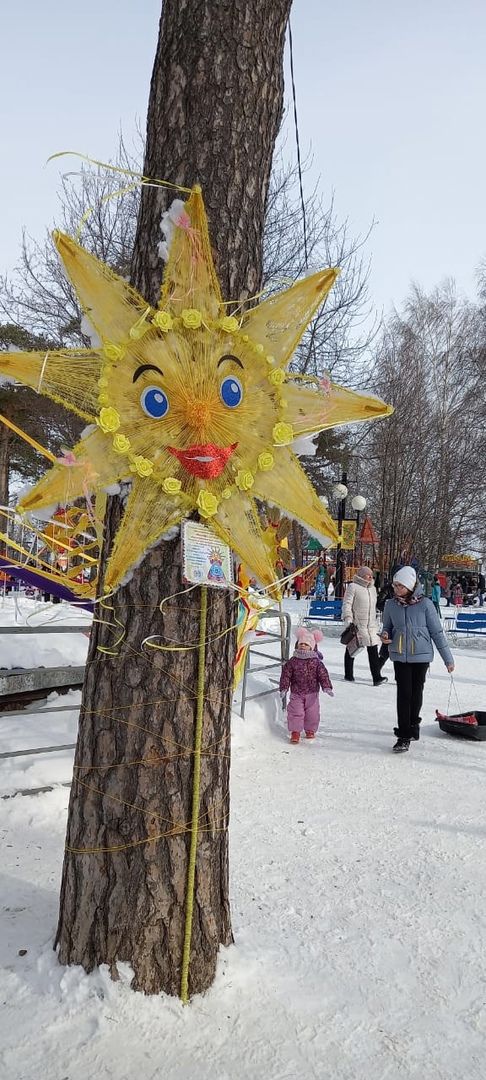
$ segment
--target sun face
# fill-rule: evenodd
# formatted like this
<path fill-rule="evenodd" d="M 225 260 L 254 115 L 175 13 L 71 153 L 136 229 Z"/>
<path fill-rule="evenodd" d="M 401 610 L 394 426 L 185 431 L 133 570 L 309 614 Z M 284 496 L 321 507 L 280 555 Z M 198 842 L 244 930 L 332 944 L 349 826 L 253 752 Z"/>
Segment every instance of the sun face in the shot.
<path fill-rule="evenodd" d="M 272 503 L 330 543 L 336 540 L 336 529 L 291 450 L 293 438 L 341 423 L 377 418 L 393 411 L 378 399 L 362 396 L 328 382 L 303 381 L 287 372 L 287 364 L 307 325 L 335 279 L 337 271 L 329 270 L 313 275 L 241 315 L 226 314 L 210 253 L 205 213 L 200 192 L 196 188 L 186 204 L 175 232 L 157 311 L 149 306 L 126 282 L 68 238 L 58 233 L 54 239 L 84 310 L 102 340 L 99 349 L 1 355 L 0 369 L 60 402 L 97 425 L 74 449 L 75 464 L 55 466 L 22 501 L 21 509 L 32 510 L 110 486 L 119 481 L 131 481 L 131 493 L 105 574 L 105 586 L 114 589 L 130 568 L 153 543 L 190 512 L 196 510 L 266 585 L 274 580 L 275 572 L 262 536 L 255 498 Z"/>
<path fill-rule="evenodd" d="M 259 353 L 247 335 L 240 332 L 226 333 L 201 326 L 188 337 L 173 327 L 162 339 L 160 331 L 150 328 L 136 347 L 129 348 L 118 360 L 105 362 L 99 382 L 101 387 L 99 422 L 112 437 L 112 448 L 126 458 L 128 477 L 134 463 L 156 482 L 174 488 L 174 479 L 185 494 L 196 502 L 200 492 L 211 492 L 219 501 L 238 490 L 250 490 L 258 473 L 270 471 L 275 440 L 285 438 L 278 426 L 286 421 L 287 407 L 284 398 L 283 372 Z"/>

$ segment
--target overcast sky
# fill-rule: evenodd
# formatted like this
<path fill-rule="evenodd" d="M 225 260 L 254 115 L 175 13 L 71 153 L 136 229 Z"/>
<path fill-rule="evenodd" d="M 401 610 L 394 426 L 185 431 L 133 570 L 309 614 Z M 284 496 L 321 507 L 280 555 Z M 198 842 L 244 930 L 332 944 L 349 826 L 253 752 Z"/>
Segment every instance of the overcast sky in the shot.
<path fill-rule="evenodd" d="M 485 215 L 486 187 L 485 110 L 486 0 L 353 0 L 332 4 L 323 0 L 294 0 L 292 18 L 299 123 L 303 150 L 313 149 L 313 178 L 319 177 L 325 199 L 334 189 L 339 217 L 348 217 L 354 233 L 364 233 L 373 219 L 377 222 L 367 247 L 372 257 L 371 293 L 378 308 L 402 304 L 412 277 L 429 287 L 450 274 L 473 297 L 476 266 L 486 254 Z M 0 270 L 12 268 L 16 260 L 22 227 L 38 238 L 55 217 L 59 171 L 77 167 L 69 163 L 44 165 L 50 153 L 71 148 L 105 160 L 115 151 L 119 127 L 129 136 L 138 117 L 144 127 L 151 72 L 157 37 L 160 0 L 86 0 L 76 5 L 68 0 L 10 0 L 2 12 L 2 57 L 0 79 L 2 166 L 0 172 L 1 240 Z"/>

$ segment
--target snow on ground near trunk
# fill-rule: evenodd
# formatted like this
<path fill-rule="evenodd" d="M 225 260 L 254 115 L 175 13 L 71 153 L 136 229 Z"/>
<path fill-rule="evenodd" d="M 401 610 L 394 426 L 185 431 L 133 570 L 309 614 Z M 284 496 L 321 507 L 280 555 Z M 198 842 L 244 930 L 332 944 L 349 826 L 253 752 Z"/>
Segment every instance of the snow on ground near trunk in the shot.
<path fill-rule="evenodd" d="M 68 789 L 0 802 L 3 853 L 1 962 L 0 1070 L 3 1080 L 92 1080 L 159 1080 L 458 1080 L 483 1078 L 486 1025 L 486 936 L 484 894 L 486 871 L 484 807 L 486 744 L 458 741 L 441 734 L 433 720 L 435 707 L 447 708 L 450 680 L 440 659 L 435 660 L 426 687 L 421 740 L 404 757 L 391 755 L 395 691 L 390 663 L 385 670 L 391 683 L 372 688 L 365 653 L 356 660 L 357 683 L 342 683 L 342 647 L 329 626 L 323 652 L 335 686 L 335 699 L 321 697 L 322 727 L 315 742 L 290 748 L 277 696 L 250 703 L 245 722 L 235 714 L 232 773 L 231 884 L 235 945 L 223 951 L 214 988 L 187 1008 L 167 997 L 149 998 L 130 992 L 126 967 L 119 983 L 112 983 L 105 970 L 87 976 L 79 969 L 61 969 L 52 950 L 64 837 Z M 455 681 L 462 707 L 486 707 L 486 654 L 461 647 L 457 649 Z M 23 738 L 41 722 L 38 715 L 18 726 Z M 39 729 L 40 746 L 49 732 Z"/>
<path fill-rule="evenodd" d="M 30 668 L 35 666 L 50 667 L 84 665 L 86 658 L 89 639 L 82 633 L 29 635 L 1 634 L 1 628 L 11 626 L 27 626 L 31 628 L 36 626 L 77 625 L 89 632 L 92 616 L 88 611 L 63 602 L 59 604 L 45 603 L 30 599 L 21 594 L 17 593 L 0 598 L 0 668 Z"/>

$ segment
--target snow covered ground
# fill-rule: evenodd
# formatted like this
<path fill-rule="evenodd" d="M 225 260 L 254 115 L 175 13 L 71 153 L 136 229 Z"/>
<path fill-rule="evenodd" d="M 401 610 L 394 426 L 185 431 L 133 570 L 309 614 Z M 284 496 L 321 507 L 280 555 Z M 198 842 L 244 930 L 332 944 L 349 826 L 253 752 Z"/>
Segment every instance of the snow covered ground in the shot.
<path fill-rule="evenodd" d="M 29 599 L 20 593 L 0 598 L 0 668 L 9 670 L 19 668 L 71 666 L 81 666 L 85 663 L 92 615 L 83 609 L 63 603 L 56 605 Z M 3 717 L 0 713 L 0 749 L 2 753 L 29 748 L 71 744 L 76 740 L 80 692 L 70 691 L 64 695 L 50 694 L 47 703 L 38 702 L 31 706 L 31 715 L 16 717 Z M 71 774 L 72 752 L 67 753 L 45 754 L 0 760 L 0 790 L 2 794 L 68 781 Z M 17 635 L 1 633 L 2 626 L 53 627 L 53 633 Z M 83 632 L 55 634 L 55 626 L 79 626 Z M 51 707 L 62 708 L 63 712 L 50 712 Z"/>
<path fill-rule="evenodd" d="M 22 593 L 16 593 L 5 597 L 0 594 L 0 667 L 5 669 L 38 667 L 75 666 L 84 664 L 88 646 L 88 638 L 81 633 L 70 635 L 53 633 L 38 635 L 1 634 L 2 627 L 23 626 L 33 628 L 37 626 L 52 627 L 64 625 L 77 626 L 89 633 L 92 617 L 90 613 L 82 608 L 65 603 L 55 604 L 42 602 L 25 597 Z"/>
<path fill-rule="evenodd" d="M 2 1080 L 134 1080 L 282 1080 L 483 1080 L 486 1031 L 486 827 L 484 823 L 486 744 L 454 740 L 440 733 L 433 719 L 436 707 L 447 709 L 451 681 L 440 659 L 435 660 L 426 687 L 421 740 L 404 757 L 391 755 L 395 689 L 388 663 L 389 684 L 374 689 L 362 654 L 356 661 L 356 684 L 342 683 L 342 648 L 331 625 L 323 646 L 335 688 L 335 699 L 322 698 L 322 726 L 316 741 L 290 748 L 277 696 L 250 703 L 245 722 L 235 713 L 233 732 L 231 855 L 234 946 L 223 952 L 213 990 L 184 1009 L 177 1000 L 137 996 L 128 988 L 129 972 L 115 985 L 104 970 L 88 977 L 79 969 L 61 969 L 52 950 L 62 857 L 68 789 L 59 787 L 42 795 L 0 801 L 0 831 L 2 835 L 0 1069 Z M 486 707 L 486 647 L 471 650 L 461 640 L 454 677 L 461 708 Z M 55 728 L 44 711 L 9 723 L 8 747 L 72 741 L 76 717 Z M 70 754 L 50 755 L 43 764 L 43 780 L 69 780 Z M 13 760 L 0 762 L 0 791 L 12 791 Z M 289 600 L 293 618 L 306 607 Z"/>

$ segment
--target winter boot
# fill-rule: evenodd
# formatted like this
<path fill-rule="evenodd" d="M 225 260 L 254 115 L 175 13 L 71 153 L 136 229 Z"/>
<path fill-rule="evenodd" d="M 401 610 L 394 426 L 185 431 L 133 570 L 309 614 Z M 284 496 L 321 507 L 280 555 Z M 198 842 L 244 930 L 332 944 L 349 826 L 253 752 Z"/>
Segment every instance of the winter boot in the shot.
<path fill-rule="evenodd" d="M 397 741 L 393 747 L 393 752 L 400 753 L 408 751 L 410 746 L 410 740 L 398 737 Z"/>
<path fill-rule="evenodd" d="M 373 683 L 374 686 L 379 686 L 384 683 L 388 682 L 388 678 L 384 676 L 380 676 L 379 678 L 374 680 Z"/>
<path fill-rule="evenodd" d="M 305 734 L 305 738 L 311 740 L 315 738 L 315 733 L 312 731 L 306 731 Z"/>
<path fill-rule="evenodd" d="M 419 717 L 416 724 L 412 725 L 411 731 L 413 740 L 418 741 L 420 737 L 420 730 L 421 718 Z"/>
<path fill-rule="evenodd" d="M 293 744 L 298 744 L 300 741 L 300 732 L 296 731 L 292 731 L 290 735 L 290 742 Z"/>

